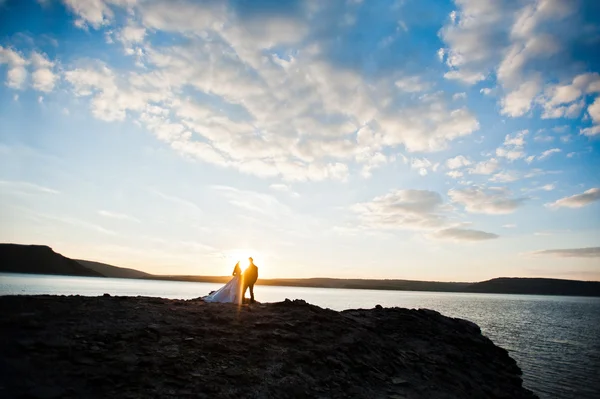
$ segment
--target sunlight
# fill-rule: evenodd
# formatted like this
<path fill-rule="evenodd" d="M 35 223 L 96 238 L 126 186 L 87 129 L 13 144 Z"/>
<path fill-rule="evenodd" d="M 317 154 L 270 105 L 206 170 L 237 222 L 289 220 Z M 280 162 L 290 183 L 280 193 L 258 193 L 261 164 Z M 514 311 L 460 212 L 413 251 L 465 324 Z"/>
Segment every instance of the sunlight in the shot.
<path fill-rule="evenodd" d="M 232 268 L 238 262 L 240 262 L 240 267 L 242 271 L 246 269 L 249 265 L 249 257 L 253 258 L 255 264 L 259 266 L 263 266 L 265 258 L 260 252 L 250 249 L 235 249 L 227 253 L 226 257 L 228 265 L 227 266 Z"/>

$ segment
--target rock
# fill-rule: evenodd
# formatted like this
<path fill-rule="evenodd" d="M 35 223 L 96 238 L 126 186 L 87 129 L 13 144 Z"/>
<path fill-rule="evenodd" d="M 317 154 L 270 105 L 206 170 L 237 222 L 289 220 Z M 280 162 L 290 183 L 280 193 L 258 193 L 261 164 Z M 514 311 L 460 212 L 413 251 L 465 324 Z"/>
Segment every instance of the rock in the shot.
<path fill-rule="evenodd" d="M 59 387 L 51 386 L 38 386 L 40 387 L 33 388 L 27 393 L 27 397 L 34 399 L 54 399 L 59 398 L 63 396 L 65 392 L 65 390 Z"/>
<path fill-rule="evenodd" d="M 111 297 L 111 295 L 107 293 L 105 293 L 104 292 L 103 297 Z"/>
<path fill-rule="evenodd" d="M 83 356 L 75 358 L 75 363 L 83 365 L 94 365 L 98 363 L 94 360 L 90 358 Z"/>
<path fill-rule="evenodd" d="M 379 307 L 339 312 L 320 308 L 300 300 L 257 305 L 249 312 L 247 307 L 140 297 L 108 297 L 100 301 L 93 297 L 0 296 L 0 369 L 11 373 L 0 373 L 0 396 L 9 398 L 100 397 L 183 397 L 190 392 L 195 396 L 232 398 L 303 397 L 443 398 L 485 397 L 495 396 L 517 399 L 536 398 L 531 392 L 523 388 L 518 366 L 505 350 L 497 347 L 470 322 L 449 318 L 434 311 Z M 35 330 L 29 327 L 30 317 L 19 317 L 19 313 L 35 313 L 40 325 Z M 74 387 L 73 393 L 47 386 L 48 381 Z M 41 387 L 38 391 L 28 390 L 30 386 Z"/>

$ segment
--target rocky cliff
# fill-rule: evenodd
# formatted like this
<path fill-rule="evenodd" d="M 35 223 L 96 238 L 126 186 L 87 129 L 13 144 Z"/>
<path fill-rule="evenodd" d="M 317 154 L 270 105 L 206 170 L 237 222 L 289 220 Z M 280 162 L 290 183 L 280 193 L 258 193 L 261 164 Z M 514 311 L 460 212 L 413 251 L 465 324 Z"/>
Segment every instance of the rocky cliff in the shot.
<path fill-rule="evenodd" d="M 301 301 L 247 305 L 210 304 L 197 300 L 187 301 L 140 297 L 110 297 L 0 296 L 0 396 L 4 398 L 121 398 L 303 398 L 535 398 L 531 392 L 523 388 L 519 368 L 507 352 L 482 335 L 478 326 L 468 321 L 445 317 L 434 311 L 382 308 L 338 312 L 313 306 Z"/>

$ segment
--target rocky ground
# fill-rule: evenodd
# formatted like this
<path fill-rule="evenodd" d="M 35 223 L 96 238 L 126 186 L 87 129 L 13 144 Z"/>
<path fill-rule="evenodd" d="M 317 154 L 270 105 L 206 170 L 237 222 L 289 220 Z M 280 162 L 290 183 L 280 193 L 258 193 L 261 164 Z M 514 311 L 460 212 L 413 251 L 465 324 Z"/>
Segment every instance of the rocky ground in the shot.
<path fill-rule="evenodd" d="M 11 398 L 339 398 L 536 398 L 531 392 L 523 388 L 519 368 L 506 352 L 481 335 L 479 328 L 471 322 L 445 317 L 434 311 L 391 308 L 337 312 L 310 305 L 302 301 L 247 305 L 209 304 L 196 299 L 188 301 L 141 297 L 0 296 L 0 398 Z"/>

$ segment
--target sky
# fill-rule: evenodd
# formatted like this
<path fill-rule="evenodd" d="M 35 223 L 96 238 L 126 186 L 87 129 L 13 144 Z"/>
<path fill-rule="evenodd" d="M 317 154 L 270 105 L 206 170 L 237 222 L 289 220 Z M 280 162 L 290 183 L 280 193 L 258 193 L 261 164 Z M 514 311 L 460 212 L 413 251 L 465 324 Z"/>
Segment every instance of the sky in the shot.
<path fill-rule="evenodd" d="M 228 275 L 237 259 L 253 256 L 263 278 L 322 277 L 477 281 L 503 276 L 600 280 L 600 2 L 593 0 L 245 1 L 133 0 L 0 0 L 0 242 L 47 245 L 68 257 L 88 259 L 158 274 Z"/>

